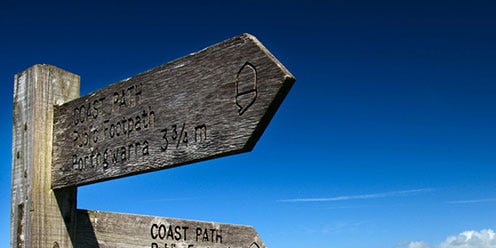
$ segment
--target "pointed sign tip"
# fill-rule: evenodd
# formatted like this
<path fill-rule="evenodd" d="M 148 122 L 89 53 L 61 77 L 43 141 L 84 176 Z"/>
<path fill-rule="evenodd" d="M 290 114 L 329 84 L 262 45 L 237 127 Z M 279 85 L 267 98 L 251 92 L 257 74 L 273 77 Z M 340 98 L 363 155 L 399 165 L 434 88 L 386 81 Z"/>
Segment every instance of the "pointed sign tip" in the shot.
<path fill-rule="evenodd" d="M 274 61 L 279 68 L 286 74 L 284 81 L 286 82 L 289 78 L 289 83 L 295 83 L 293 82 L 297 80 L 296 79 L 292 74 L 275 56 L 260 42 L 258 38 L 253 35 L 249 33 L 244 33 L 237 37 L 239 37 L 243 38 L 243 39 L 252 41 L 255 44 L 273 61 Z"/>

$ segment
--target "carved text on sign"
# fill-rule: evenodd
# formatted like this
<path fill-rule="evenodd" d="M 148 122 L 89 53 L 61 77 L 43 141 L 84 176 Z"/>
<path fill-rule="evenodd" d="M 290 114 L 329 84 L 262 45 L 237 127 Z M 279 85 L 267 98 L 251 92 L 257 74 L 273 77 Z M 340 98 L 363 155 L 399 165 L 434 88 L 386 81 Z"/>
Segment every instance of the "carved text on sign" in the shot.
<path fill-rule="evenodd" d="M 87 184 L 135 174 L 173 167 L 233 154 L 250 151 L 258 140 L 293 83 L 294 77 L 252 35 L 244 34 L 139 74 L 57 107 L 54 112 L 54 143 L 52 169 L 52 188 L 59 188 Z"/>
<path fill-rule="evenodd" d="M 171 248 L 174 247 L 178 248 L 183 247 L 194 247 L 194 243 L 203 243 L 222 244 L 223 242 L 222 229 L 212 228 L 206 228 L 199 226 L 196 227 L 166 224 L 160 223 L 152 223 L 150 231 L 151 237 L 154 241 L 150 244 L 152 248 L 165 247 Z"/>
<path fill-rule="evenodd" d="M 162 125 L 164 128 L 157 129 L 157 116 L 152 106 L 142 104 L 141 96 L 143 89 L 143 83 L 129 86 L 126 90 L 116 91 L 109 96 L 103 96 L 74 108 L 73 115 L 73 122 L 72 141 L 80 148 L 84 149 L 86 153 L 76 153 L 72 154 L 71 168 L 75 170 L 82 170 L 100 167 L 104 169 L 140 159 L 147 156 L 152 152 L 165 152 L 171 149 L 178 149 L 189 144 L 201 144 L 207 140 L 207 124 L 190 125 L 183 122 L 182 124 Z M 146 132 L 152 132 L 161 137 L 160 149 L 151 149 L 150 143 L 146 138 L 140 139 Z M 114 145 L 114 139 L 124 139 L 124 143 L 120 142 L 119 145 Z M 108 110 L 101 107 L 106 104 L 112 107 Z"/>

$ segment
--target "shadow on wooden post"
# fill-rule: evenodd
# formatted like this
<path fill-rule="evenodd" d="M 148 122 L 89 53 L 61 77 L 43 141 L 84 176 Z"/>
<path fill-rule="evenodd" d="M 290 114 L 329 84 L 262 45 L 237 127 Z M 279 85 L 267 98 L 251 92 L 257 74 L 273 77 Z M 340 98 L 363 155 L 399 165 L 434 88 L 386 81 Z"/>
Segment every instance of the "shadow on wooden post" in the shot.
<path fill-rule="evenodd" d="M 58 189 L 54 191 L 60 211 L 60 213 L 64 221 L 67 231 L 70 235 L 71 242 L 73 247 L 98 247 L 97 240 L 91 225 L 90 220 L 87 214 L 86 215 L 81 211 L 77 210 L 73 211 L 70 210 L 76 209 L 77 205 L 76 193 L 77 189 L 76 187 L 68 187 L 70 188 Z M 85 240 L 84 245 L 79 244 L 77 243 L 82 240 Z"/>
<path fill-rule="evenodd" d="M 77 209 L 77 228 L 74 232 L 78 234 L 76 238 L 73 242 L 74 247 L 79 247 L 83 248 L 90 247 L 100 247 L 89 215 L 87 211 Z"/>

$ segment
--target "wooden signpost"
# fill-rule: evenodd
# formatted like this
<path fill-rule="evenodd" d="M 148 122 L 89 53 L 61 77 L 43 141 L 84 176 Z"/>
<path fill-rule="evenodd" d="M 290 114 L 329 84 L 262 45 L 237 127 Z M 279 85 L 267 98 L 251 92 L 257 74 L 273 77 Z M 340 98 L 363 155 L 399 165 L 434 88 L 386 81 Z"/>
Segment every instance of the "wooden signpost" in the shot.
<path fill-rule="evenodd" d="M 52 188 L 58 188 L 82 185 L 134 174 L 172 167 L 217 157 L 251 150 L 262 133 L 293 83 L 295 78 L 283 67 L 257 39 L 250 35 L 245 34 L 228 40 L 107 87 L 56 108 L 54 130 L 54 152 L 52 178 Z"/>
<path fill-rule="evenodd" d="M 259 248 L 265 246 L 253 228 L 244 226 L 81 210 L 76 210 L 76 186 L 162 169 L 170 168 L 212 158 L 250 151 L 258 140 L 296 79 L 254 36 L 243 34 L 168 63 L 79 98 L 79 77 L 52 66 L 37 65 L 16 76 L 14 97 L 13 182 L 11 217 L 11 247 L 131 247 L 176 248 L 204 247 L 215 248 Z"/>

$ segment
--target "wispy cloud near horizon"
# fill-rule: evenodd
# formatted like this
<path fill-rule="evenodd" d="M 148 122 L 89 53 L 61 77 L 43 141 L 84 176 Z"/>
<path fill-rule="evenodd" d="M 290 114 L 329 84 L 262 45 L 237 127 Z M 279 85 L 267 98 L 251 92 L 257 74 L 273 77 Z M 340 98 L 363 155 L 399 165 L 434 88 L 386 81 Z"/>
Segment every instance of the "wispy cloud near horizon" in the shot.
<path fill-rule="evenodd" d="M 152 199 L 145 202 L 168 202 L 185 201 L 196 200 L 200 198 L 198 197 L 183 197 L 179 198 L 164 198 Z"/>
<path fill-rule="evenodd" d="M 486 198 L 485 199 L 481 199 L 463 200 L 453 201 L 449 201 L 446 203 L 453 204 L 474 204 L 481 203 L 496 202 L 496 198 Z"/>
<path fill-rule="evenodd" d="M 366 194 L 356 195 L 349 195 L 329 197 L 315 198 L 302 198 L 286 199 L 278 200 L 278 202 L 334 202 L 338 201 L 357 200 L 374 199 L 383 198 L 398 197 L 402 197 L 422 193 L 436 191 L 432 188 L 421 188 L 419 189 L 406 190 L 398 191 L 393 191 L 377 193 Z"/>

